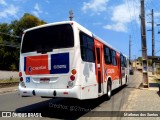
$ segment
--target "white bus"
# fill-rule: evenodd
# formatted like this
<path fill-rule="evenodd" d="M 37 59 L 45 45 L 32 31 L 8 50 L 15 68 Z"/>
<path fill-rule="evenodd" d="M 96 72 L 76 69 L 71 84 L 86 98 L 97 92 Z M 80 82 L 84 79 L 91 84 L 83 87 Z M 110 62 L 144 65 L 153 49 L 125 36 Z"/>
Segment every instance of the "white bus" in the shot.
<path fill-rule="evenodd" d="M 55 97 L 76 98 L 81 100 L 86 99 L 90 99 L 97 98 L 105 94 L 109 99 L 111 96 L 111 91 L 123 85 L 128 83 L 128 61 L 126 56 L 122 54 L 105 42 L 94 35 L 88 30 L 74 21 L 66 21 L 62 22 L 47 24 L 29 29 L 25 31 L 22 38 L 20 54 L 20 68 L 19 75 L 20 79 L 19 88 L 19 92 L 21 96 L 32 96 L 51 97 Z"/>

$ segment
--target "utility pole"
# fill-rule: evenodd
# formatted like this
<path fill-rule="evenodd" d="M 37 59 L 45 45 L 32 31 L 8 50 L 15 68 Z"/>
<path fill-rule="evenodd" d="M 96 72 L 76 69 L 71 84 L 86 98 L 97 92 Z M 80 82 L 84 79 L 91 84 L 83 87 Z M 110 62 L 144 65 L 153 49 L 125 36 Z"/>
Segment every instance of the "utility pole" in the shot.
<path fill-rule="evenodd" d="M 129 63 L 131 63 L 131 60 L 130 62 L 131 58 L 131 34 L 129 37 Z"/>
<path fill-rule="evenodd" d="M 145 18 L 145 11 L 144 4 L 144 0 L 141 0 L 141 16 L 140 14 L 141 22 L 141 36 L 142 50 L 142 63 L 143 69 L 142 67 L 143 77 L 143 86 L 144 88 L 148 88 L 149 87 L 148 82 L 148 69 L 147 56 L 147 52 L 146 37 L 146 33 Z"/>
<path fill-rule="evenodd" d="M 73 11 L 71 9 L 69 12 L 69 17 L 70 21 L 72 21 L 74 17 L 73 15 Z"/>
<path fill-rule="evenodd" d="M 157 26 L 160 26 L 160 24 L 157 24 Z M 160 31 L 158 31 L 158 34 L 160 34 Z"/>
<path fill-rule="evenodd" d="M 153 60 L 155 56 L 155 43 L 154 30 L 154 12 L 152 8 L 152 11 L 150 15 L 152 16 L 152 22 L 147 22 L 152 24 L 152 30 L 148 30 L 148 31 L 152 31 L 152 72 L 153 76 L 155 73 L 155 62 Z"/>

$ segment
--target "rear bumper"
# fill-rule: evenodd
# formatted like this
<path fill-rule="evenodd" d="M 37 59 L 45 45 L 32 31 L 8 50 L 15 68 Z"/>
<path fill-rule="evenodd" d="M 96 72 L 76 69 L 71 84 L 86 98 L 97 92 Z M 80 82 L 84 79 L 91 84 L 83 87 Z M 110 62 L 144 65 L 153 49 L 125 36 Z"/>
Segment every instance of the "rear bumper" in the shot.
<path fill-rule="evenodd" d="M 22 96 L 36 96 L 51 97 L 59 97 L 74 98 L 81 99 L 81 87 L 79 86 L 74 86 L 73 88 L 69 89 L 40 89 L 36 88 L 36 89 L 31 88 L 27 88 L 21 87 L 19 84 L 18 91 L 19 89 L 19 94 Z"/>

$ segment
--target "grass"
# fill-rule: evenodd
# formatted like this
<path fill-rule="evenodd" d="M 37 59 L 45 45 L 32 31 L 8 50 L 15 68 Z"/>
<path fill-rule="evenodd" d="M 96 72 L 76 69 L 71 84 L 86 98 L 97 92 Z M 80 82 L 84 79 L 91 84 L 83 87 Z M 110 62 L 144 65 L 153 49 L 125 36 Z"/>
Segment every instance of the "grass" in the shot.
<path fill-rule="evenodd" d="M 12 78 L 8 79 L 0 79 L 0 83 L 10 83 L 19 82 L 19 78 Z"/>

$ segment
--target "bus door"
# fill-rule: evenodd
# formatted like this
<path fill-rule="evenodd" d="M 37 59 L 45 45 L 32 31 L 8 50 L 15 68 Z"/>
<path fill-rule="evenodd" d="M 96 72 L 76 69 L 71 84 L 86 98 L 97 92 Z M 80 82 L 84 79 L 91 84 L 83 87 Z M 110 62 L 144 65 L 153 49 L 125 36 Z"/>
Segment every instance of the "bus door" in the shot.
<path fill-rule="evenodd" d="M 96 66 L 96 76 L 98 84 L 98 93 L 101 93 L 102 91 L 102 80 L 103 82 L 102 73 L 102 46 L 97 46 L 95 43 L 95 57 L 96 63 L 95 61 L 96 65 L 95 68 Z"/>

